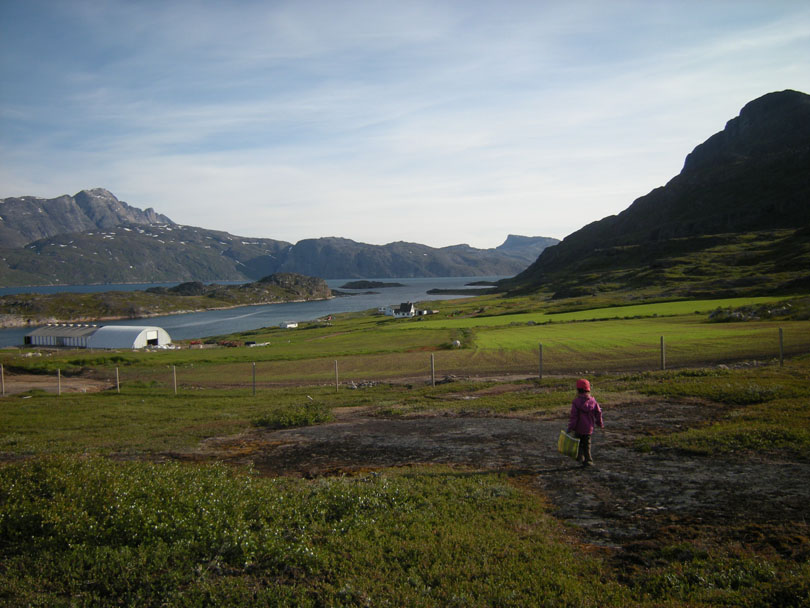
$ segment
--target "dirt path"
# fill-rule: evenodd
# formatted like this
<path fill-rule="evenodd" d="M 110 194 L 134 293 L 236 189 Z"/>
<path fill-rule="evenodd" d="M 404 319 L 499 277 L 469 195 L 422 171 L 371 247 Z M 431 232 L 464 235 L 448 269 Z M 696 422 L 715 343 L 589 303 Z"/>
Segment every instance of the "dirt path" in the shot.
<path fill-rule="evenodd" d="M 258 470 L 270 475 L 325 475 L 394 466 L 435 463 L 506 472 L 524 477 L 554 503 L 558 517 L 577 525 L 587 542 L 606 547 L 623 548 L 622 556 L 635 564 L 643 559 L 645 543 L 679 542 L 693 538 L 706 543 L 746 543 L 796 557 L 796 551 L 808 552 L 807 506 L 810 502 L 810 464 L 747 456 L 704 457 L 665 449 L 642 453 L 631 447 L 636 435 L 650 431 L 649 420 L 654 420 L 658 431 L 676 431 L 722 413 L 697 402 L 634 402 L 605 408 L 606 429 L 595 434 L 593 451 L 597 466 L 586 469 L 556 452 L 556 438 L 567 421 L 562 415 L 551 419 L 497 417 L 422 416 L 405 419 L 370 418 L 367 410 L 356 408 L 342 412 L 336 422 L 319 426 L 273 431 L 258 430 L 238 437 L 218 438 L 207 441 L 195 456 L 237 462 L 252 462 Z"/>

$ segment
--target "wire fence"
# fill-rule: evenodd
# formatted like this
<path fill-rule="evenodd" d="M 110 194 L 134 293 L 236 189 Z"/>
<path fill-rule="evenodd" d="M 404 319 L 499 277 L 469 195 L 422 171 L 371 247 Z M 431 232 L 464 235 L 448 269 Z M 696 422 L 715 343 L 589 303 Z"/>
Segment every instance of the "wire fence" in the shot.
<path fill-rule="evenodd" d="M 95 373 L 97 384 L 90 390 L 112 390 L 120 393 L 122 385 L 168 389 L 175 394 L 203 389 L 237 390 L 255 395 L 260 390 L 293 385 L 330 385 L 337 390 L 356 387 L 365 383 L 385 380 L 436 385 L 449 377 L 474 378 L 503 377 L 535 377 L 647 371 L 735 364 L 743 361 L 770 362 L 782 366 L 786 359 L 810 352 L 810 329 L 787 333 L 780 327 L 769 339 L 743 340 L 732 346 L 695 343 L 661 336 L 654 343 L 594 352 L 568 345 L 538 343 L 534 350 L 501 350 L 454 349 L 431 352 L 411 352 L 308 359 L 215 363 L 215 372 L 209 367 L 190 364 L 167 366 L 163 368 L 116 368 Z M 2 396 L 37 389 L 52 393 L 87 391 L 86 379 L 65 378 L 60 368 L 51 376 L 27 377 L 32 384 L 26 388 L 25 381 L 15 383 L 13 390 L 8 390 L 5 369 L 0 364 L 0 392 Z"/>

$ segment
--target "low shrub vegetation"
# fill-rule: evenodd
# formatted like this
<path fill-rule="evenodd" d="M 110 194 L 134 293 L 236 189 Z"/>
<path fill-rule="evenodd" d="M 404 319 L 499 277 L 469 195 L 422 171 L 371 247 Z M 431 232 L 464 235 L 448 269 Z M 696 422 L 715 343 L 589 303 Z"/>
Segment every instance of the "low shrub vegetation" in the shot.
<path fill-rule="evenodd" d="M 293 606 L 414 605 L 437 606 L 503 605 L 596 606 L 623 605 L 629 595 L 618 584 L 600 582 L 603 565 L 597 558 L 577 554 L 538 498 L 517 488 L 501 476 L 442 469 L 392 471 L 355 477 L 311 480 L 266 479 L 218 465 L 196 466 L 114 463 L 104 459 L 61 456 L 0 467 L 0 536 L 5 560 L 0 575 L 3 602 L 19 605 L 172 605 Z"/>
<path fill-rule="evenodd" d="M 810 460 L 810 402 L 801 397 L 810 378 L 810 361 L 805 357 L 797 359 L 782 367 L 775 365 L 735 369 L 690 370 L 650 373 L 622 378 L 623 388 L 631 387 L 643 394 L 667 398 L 686 398 L 704 400 L 708 407 L 725 406 L 723 413 L 713 424 L 666 435 L 643 438 L 639 443 L 646 448 L 656 444 L 703 453 L 734 452 L 754 452 L 785 456 L 802 460 Z"/>
<path fill-rule="evenodd" d="M 301 426 L 306 426 L 330 421 L 333 417 L 329 408 L 322 404 L 308 403 L 302 405 L 290 405 L 277 408 L 252 420 L 252 424 L 257 427 L 276 429 Z"/>

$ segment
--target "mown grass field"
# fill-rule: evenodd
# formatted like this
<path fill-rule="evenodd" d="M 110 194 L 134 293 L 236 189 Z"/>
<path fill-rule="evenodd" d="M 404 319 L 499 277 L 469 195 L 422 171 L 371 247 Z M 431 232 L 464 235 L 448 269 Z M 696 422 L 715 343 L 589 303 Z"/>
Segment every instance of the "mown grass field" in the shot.
<path fill-rule="evenodd" d="M 809 540 L 795 532 L 796 558 L 738 547 L 718 548 L 693 539 L 650 545 L 648 567 L 619 571 L 607 551 L 586 544 L 552 515 L 552 506 L 521 475 L 439 466 L 388 468 L 351 475 L 310 479 L 262 477 L 249 468 L 152 462 L 193 450 L 205 439 L 264 429 L 326 423 L 344 408 L 367 407 L 367 415 L 388 419 L 429 412 L 448 415 L 566 417 L 573 379 L 587 369 L 602 402 L 632 402 L 641 398 L 697 401 L 724 412 L 710 424 L 647 435 L 637 440 L 635 450 L 670 449 L 707 454 L 756 455 L 810 463 L 810 400 L 804 398 L 810 377 L 810 321 L 784 319 L 721 324 L 707 323 L 705 311 L 752 302 L 664 303 L 614 312 L 621 318 L 608 320 L 604 310 L 564 313 L 581 316 L 545 324 L 523 315 L 477 316 L 482 306 L 518 308 L 532 303 L 485 300 L 450 303 L 443 318 L 398 322 L 369 315 L 345 315 L 331 325 L 292 332 L 273 330 L 251 332 L 250 339 L 272 343 L 267 347 L 143 353 L 55 353 L 40 357 L 0 356 L 7 372 L 66 373 L 111 379 L 119 367 L 123 388 L 92 394 L 23 393 L 0 399 L 0 604 L 43 606 L 258 606 L 802 606 L 810 602 Z M 544 344 L 544 378 L 510 378 L 507 392 L 499 375 L 536 373 L 538 343 Z M 429 384 L 429 355 L 434 354 L 438 377 L 451 372 L 465 378 L 433 387 Z M 777 364 L 779 327 L 783 328 L 788 358 L 782 368 Z M 401 379 L 348 391 L 348 380 Z M 668 370 L 658 370 L 661 335 L 666 337 Z M 716 367 L 745 359 L 768 362 L 754 367 Z M 339 361 L 341 386 L 334 386 L 334 360 Z M 178 375 L 178 393 L 172 390 L 172 366 Z M 252 391 L 253 361 L 257 370 L 257 394 Z"/>
<path fill-rule="evenodd" d="M 470 375 L 508 373 L 532 374 L 538 370 L 538 347 L 543 344 L 544 371 L 553 375 L 587 370 L 599 372 L 660 369 L 660 338 L 665 338 L 666 360 L 669 367 L 703 365 L 747 359 L 770 360 L 779 356 L 779 331 L 782 327 L 784 353 L 790 357 L 805 352 L 810 338 L 810 320 L 778 319 L 740 323 L 709 323 L 707 314 L 714 309 L 777 302 L 776 298 L 754 298 L 649 304 L 557 313 L 483 315 L 533 305 L 526 298 L 490 306 L 491 297 L 443 303 L 441 315 L 401 321 L 371 314 L 340 315 L 332 324 L 310 323 L 295 331 L 274 328 L 247 332 L 230 337 L 268 345 L 251 348 L 186 349 L 159 354 L 123 352 L 116 353 L 73 351 L 29 358 L 7 356 L 2 360 L 13 370 L 55 373 L 77 373 L 90 368 L 111 379 L 117 366 L 125 379 L 163 384 L 171 381 L 171 367 L 177 368 L 180 382 L 190 386 L 244 385 L 252 382 L 254 361 L 259 383 L 328 382 L 334 378 L 334 363 L 337 359 L 341 378 L 349 380 L 424 376 L 429 374 L 431 353 L 439 374 Z M 540 317 L 557 319 L 553 322 L 537 322 Z"/>
<path fill-rule="evenodd" d="M 429 326 L 434 325 L 446 328 L 494 327 L 532 322 L 540 324 L 558 322 L 587 321 L 613 319 L 632 319 L 641 317 L 664 316 L 677 316 L 708 313 L 718 308 L 735 307 L 773 302 L 775 298 L 763 297 L 749 297 L 702 300 L 691 300 L 591 308 L 564 312 L 556 311 L 552 308 L 545 311 L 503 314 L 497 314 L 499 310 L 495 310 L 495 315 L 488 314 L 489 310 L 484 305 L 482 312 L 473 317 L 455 318 L 451 316 L 437 320 L 427 319 L 425 325 Z"/>

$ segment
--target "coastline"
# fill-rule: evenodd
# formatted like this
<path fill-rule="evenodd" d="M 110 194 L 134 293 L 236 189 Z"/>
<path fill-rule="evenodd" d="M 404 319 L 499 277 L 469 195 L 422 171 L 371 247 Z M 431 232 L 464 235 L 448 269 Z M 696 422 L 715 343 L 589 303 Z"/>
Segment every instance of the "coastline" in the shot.
<path fill-rule="evenodd" d="M 107 321 L 133 320 L 175 315 L 190 314 L 209 311 L 222 310 L 229 310 L 244 307 L 291 303 L 300 303 L 332 300 L 337 296 L 331 296 L 326 298 L 321 298 L 267 301 L 237 304 L 228 306 L 216 306 L 179 310 L 155 312 L 151 312 L 136 316 L 128 315 L 108 315 L 103 317 L 91 318 L 79 317 L 67 319 L 43 318 L 25 318 L 19 315 L 0 313 L 0 329 L 28 328 L 34 328 L 50 324 L 98 324 Z"/>

